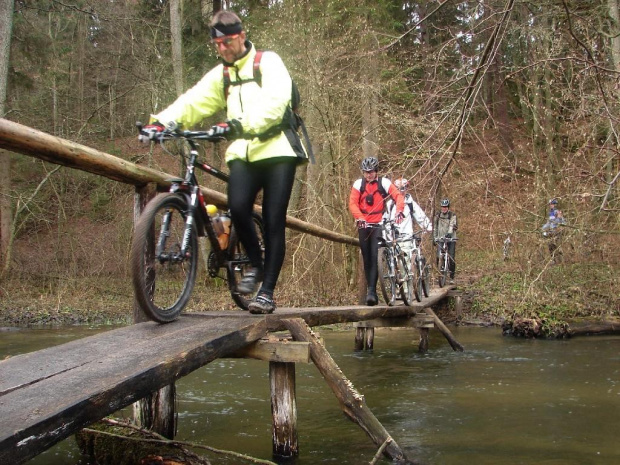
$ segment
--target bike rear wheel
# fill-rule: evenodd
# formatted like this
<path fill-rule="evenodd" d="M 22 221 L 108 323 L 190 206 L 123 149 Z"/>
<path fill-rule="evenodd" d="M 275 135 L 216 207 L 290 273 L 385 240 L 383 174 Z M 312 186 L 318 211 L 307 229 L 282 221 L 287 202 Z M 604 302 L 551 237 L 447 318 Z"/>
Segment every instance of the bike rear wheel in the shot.
<path fill-rule="evenodd" d="M 171 322 L 177 318 L 188 303 L 195 283 L 198 259 L 198 244 L 196 227 L 192 226 L 187 253 L 183 256 L 180 251 L 185 231 L 185 222 L 187 214 L 187 205 L 183 198 L 176 194 L 166 193 L 157 195 L 147 205 L 137 223 L 132 241 L 131 260 L 133 286 L 137 302 L 149 318 L 161 323 Z"/>
<path fill-rule="evenodd" d="M 407 262 L 404 256 L 398 256 L 397 259 L 397 264 L 398 274 L 400 286 L 400 292 L 404 305 L 408 306 L 412 304 L 414 299 L 413 294 L 414 280 L 410 270 L 408 268 Z"/>
<path fill-rule="evenodd" d="M 239 239 L 237 232 L 234 227 L 231 230 L 231 235 L 228 249 L 229 261 L 227 268 L 227 273 L 230 293 L 233 300 L 237 306 L 247 311 L 250 304 L 256 296 L 257 292 L 249 294 L 240 294 L 237 289 L 237 284 L 244 278 L 245 274 L 252 266 L 244 246 Z M 261 217 L 257 214 L 253 214 L 254 225 L 258 238 L 261 249 L 263 262 L 265 248 L 264 233 L 264 229 Z"/>
<path fill-rule="evenodd" d="M 394 305 L 396 298 L 396 289 L 395 268 L 391 252 L 387 247 L 380 247 L 378 254 L 378 270 L 380 285 L 384 299 L 387 305 L 391 306 Z"/>

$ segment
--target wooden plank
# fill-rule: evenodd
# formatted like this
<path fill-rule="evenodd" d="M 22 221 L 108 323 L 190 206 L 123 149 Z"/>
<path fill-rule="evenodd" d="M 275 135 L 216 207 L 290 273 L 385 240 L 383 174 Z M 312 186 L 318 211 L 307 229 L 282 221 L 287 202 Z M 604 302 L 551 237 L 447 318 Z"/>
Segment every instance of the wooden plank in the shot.
<path fill-rule="evenodd" d="M 274 341 L 261 339 L 243 349 L 230 355 L 234 358 L 252 358 L 272 362 L 295 363 L 310 363 L 310 359 L 309 344 L 304 342 L 292 341 Z"/>
<path fill-rule="evenodd" d="M 419 314 L 412 317 L 386 318 L 380 318 L 354 323 L 354 327 L 372 328 L 383 327 L 402 327 L 425 328 L 434 328 L 434 318 L 425 313 L 421 315 Z"/>
<path fill-rule="evenodd" d="M 274 313 L 267 315 L 254 315 L 249 317 L 263 319 L 267 321 L 269 331 L 281 331 L 286 329 L 280 320 L 294 318 L 301 318 L 311 327 L 343 323 L 349 323 L 384 318 L 412 317 L 445 298 L 452 286 L 431 290 L 430 296 L 421 302 L 416 302 L 410 306 L 399 305 L 391 306 L 384 305 L 370 306 L 353 305 L 349 306 L 327 307 L 277 308 Z M 192 313 L 187 316 L 198 318 L 213 318 L 232 317 L 241 318 L 248 317 L 247 313 L 237 312 L 211 312 Z"/>
<path fill-rule="evenodd" d="M 0 363 L 0 371 L 5 388 L 0 398 L 0 463 L 21 464 L 87 425 L 122 408 L 219 357 L 223 357 L 263 337 L 267 332 L 266 322 L 254 319 L 226 319 L 203 321 L 183 317 L 178 321 L 164 325 L 144 323 L 103 333 L 33 354 L 14 357 Z"/>

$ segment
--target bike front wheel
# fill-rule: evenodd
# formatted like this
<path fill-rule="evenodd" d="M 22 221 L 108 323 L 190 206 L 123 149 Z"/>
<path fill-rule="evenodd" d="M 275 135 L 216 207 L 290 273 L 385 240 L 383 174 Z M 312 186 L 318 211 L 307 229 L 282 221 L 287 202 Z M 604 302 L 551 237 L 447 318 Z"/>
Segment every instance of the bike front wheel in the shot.
<path fill-rule="evenodd" d="M 424 263 L 421 280 L 422 282 L 422 286 L 423 292 L 425 297 L 429 297 L 430 293 L 431 281 L 431 274 L 430 265 L 426 264 L 426 260 L 424 259 L 423 259 L 423 263 Z"/>
<path fill-rule="evenodd" d="M 439 286 L 443 288 L 448 280 L 449 266 L 449 256 L 447 252 L 442 254 L 440 262 L 439 279 Z"/>
<path fill-rule="evenodd" d="M 227 273 L 230 293 L 233 300 L 237 306 L 244 310 L 248 310 L 250 304 L 256 296 L 260 283 L 257 287 L 257 291 L 250 294 L 241 294 L 237 289 L 237 284 L 244 278 L 245 274 L 252 266 L 244 246 L 239 239 L 237 232 L 233 226 L 231 233 L 228 250 L 229 260 L 227 267 Z M 262 259 L 264 263 L 265 244 L 264 237 L 264 229 L 262 219 L 258 214 L 253 214 L 253 222 L 261 250 Z"/>
<path fill-rule="evenodd" d="M 422 281 L 423 275 L 423 266 L 421 261 L 416 256 L 415 263 L 415 295 L 417 302 L 421 302 L 424 296 L 423 291 L 423 285 Z"/>
<path fill-rule="evenodd" d="M 378 255 L 378 271 L 380 284 L 383 296 L 387 305 L 391 306 L 394 305 L 396 298 L 396 286 L 395 267 L 392 259 L 392 255 L 387 247 L 380 247 Z"/>
<path fill-rule="evenodd" d="M 156 196 L 146 206 L 136 225 L 131 248 L 131 262 L 133 286 L 137 302 L 150 319 L 162 323 L 171 322 L 177 318 L 188 303 L 195 283 L 198 259 L 198 244 L 196 227 L 192 226 L 188 241 L 188 248 L 184 254 L 181 250 L 188 207 L 183 198 L 176 194 L 164 193 Z"/>
<path fill-rule="evenodd" d="M 399 256 L 397 260 L 397 264 L 398 274 L 400 285 L 400 292 L 404 305 L 408 306 L 412 304 L 414 299 L 413 294 L 414 280 L 412 275 L 407 264 L 407 261 L 404 256 Z"/>

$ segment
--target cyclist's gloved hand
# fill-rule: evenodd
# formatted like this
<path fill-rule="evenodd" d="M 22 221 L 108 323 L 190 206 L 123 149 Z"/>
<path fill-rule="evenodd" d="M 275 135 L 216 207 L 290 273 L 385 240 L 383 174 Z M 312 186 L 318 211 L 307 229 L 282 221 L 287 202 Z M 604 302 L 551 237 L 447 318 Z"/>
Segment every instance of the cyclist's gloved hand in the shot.
<path fill-rule="evenodd" d="M 157 121 L 155 121 L 147 125 L 142 128 L 142 132 L 139 136 L 139 141 L 143 143 L 147 143 L 154 139 L 155 135 L 160 132 L 163 132 L 165 128 L 164 125 Z"/>
<path fill-rule="evenodd" d="M 211 130 L 214 135 L 223 137 L 229 140 L 233 140 L 238 138 L 242 136 L 243 132 L 243 128 L 241 124 L 238 120 L 234 119 L 212 126 Z"/>
<path fill-rule="evenodd" d="M 398 212 L 395 218 L 395 223 L 397 224 L 401 224 L 404 219 L 404 213 L 402 212 Z"/>
<path fill-rule="evenodd" d="M 453 234 L 451 233 L 446 233 L 445 238 L 449 239 L 453 237 Z"/>
<path fill-rule="evenodd" d="M 367 227 L 366 221 L 362 219 L 358 219 L 357 221 L 356 219 L 356 227 L 359 229 L 363 229 Z"/>

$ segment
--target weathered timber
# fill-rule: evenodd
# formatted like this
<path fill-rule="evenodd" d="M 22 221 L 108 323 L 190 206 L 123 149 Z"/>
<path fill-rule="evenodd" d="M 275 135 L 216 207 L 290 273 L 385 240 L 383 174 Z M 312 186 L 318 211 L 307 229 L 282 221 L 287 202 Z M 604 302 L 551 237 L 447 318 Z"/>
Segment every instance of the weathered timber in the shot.
<path fill-rule="evenodd" d="M 215 318 L 230 317 L 266 319 L 269 331 L 278 331 L 287 330 L 281 320 L 293 318 L 302 318 L 310 327 L 372 320 L 379 318 L 399 318 L 414 317 L 421 312 L 425 312 L 427 307 L 432 306 L 446 297 L 449 288 L 432 289 L 429 297 L 420 302 L 416 302 L 409 306 L 400 305 L 390 306 L 384 305 L 370 306 L 354 305 L 350 306 L 324 307 L 278 308 L 273 314 L 265 315 L 249 315 L 244 312 L 233 311 L 233 312 L 212 311 L 187 314 L 187 317 L 196 318 Z M 440 321 L 433 311 L 432 315 L 435 322 Z"/>
<path fill-rule="evenodd" d="M 297 428 L 297 413 L 295 385 L 295 363 L 270 362 L 269 366 L 272 420 L 272 429 L 273 455 L 290 458 L 298 455 L 299 451 Z"/>
<path fill-rule="evenodd" d="M 0 148 L 27 155 L 53 163 L 77 169 L 109 178 L 123 183 L 141 186 L 151 183 L 156 183 L 161 189 L 170 186 L 170 179 L 178 177 L 169 174 L 148 168 L 80 144 L 48 134 L 8 120 L 0 117 Z M 359 240 L 300 220 L 287 215 L 286 224 L 289 228 L 339 243 L 354 245 L 359 245 Z M 227 207 L 227 195 L 205 187 L 201 187 L 205 200 L 222 208 Z M 256 211 L 261 211 L 260 206 L 255 206 Z"/>
<path fill-rule="evenodd" d="M 428 352 L 429 342 L 429 329 L 427 328 L 420 328 L 420 335 L 418 347 L 418 351 L 421 353 L 426 353 Z"/>
<path fill-rule="evenodd" d="M 434 317 L 423 312 L 411 317 L 385 318 L 381 318 L 360 322 L 354 323 L 355 328 L 364 327 L 402 327 L 425 328 L 433 328 L 435 320 Z"/>
<path fill-rule="evenodd" d="M 224 357 L 263 337 L 267 331 L 265 321 L 250 319 L 199 320 L 182 318 L 163 326 L 152 322 L 142 323 L 103 333 L 37 352 L 16 356 L 0 362 L 0 452 L 0 463 L 21 464 L 87 425 L 138 400 L 217 358 Z"/>
<path fill-rule="evenodd" d="M 356 327 L 356 330 L 354 344 L 354 350 L 359 351 L 365 350 L 364 349 L 365 331 L 365 327 Z"/>
<path fill-rule="evenodd" d="M 375 331 L 374 327 L 367 327 L 365 333 L 365 346 L 366 350 L 373 350 L 374 346 L 374 337 Z"/>
<path fill-rule="evenodd" d="M 231 358 L 252 358 L 260 360 L 273 362 L 310 363 L 309 343 L 294 341 L 283 341 L 266 339 L 262 339 L 230 355 Z"/>
<path fill-rule="evenodd" d="M 587 321 L 583 320 L 579 321 L 569 321 L 568 334 L 570 337 L 587 335 L 603 335 L 620 334 L 620 318 L 609 317 L 596 321 Z"/>
<path fill-rule="evenodd" d="M 463 347 L 454 337 L 450 331 L 445 325 L 437 316 L 433 310 L 429 307 L 423 309 L 425 312 L 433 317 L 435 321 L 435 325 L 437 328 L 444 336 L 448 341 L 453 349 L 453 350 L 458 351 L 464 351 Z"/>
<path fill-rule="evenodd" d="M 281 320 L 296 340 L 309 342 L 312 361 L 335 394 L 346 416 L 359 425 L 378 446 L 382 446 L 391 437 L 383 426 L 372 413 L 366 404 L 363 396 L 355 390 L 352 384 L 344 375 L 336 364 L 327 350 L 323 347 L 307 325 L 301 318 Z M 407 459 L 403 451 L 393 439 L 385 448 L 382 453 L 399 464 L 416 463 Z"/>

